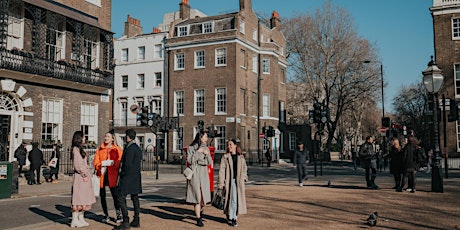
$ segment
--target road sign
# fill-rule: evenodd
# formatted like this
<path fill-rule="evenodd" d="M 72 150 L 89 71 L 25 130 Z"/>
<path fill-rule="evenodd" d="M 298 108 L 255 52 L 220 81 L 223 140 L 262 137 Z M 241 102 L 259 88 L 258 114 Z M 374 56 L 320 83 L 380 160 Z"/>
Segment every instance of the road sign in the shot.
<path fill-rule="evenodd" d="M 264 133 L 260 133 L 259 136 L 262 140 L 265 136 Z"/>
<path fill-rule="evenodd" d="M 383 137 L 387 136 L 386 135 L 386 131 L 388 130 L 384 127 L 383 126 L 380 130 L 382 138 Z"/>

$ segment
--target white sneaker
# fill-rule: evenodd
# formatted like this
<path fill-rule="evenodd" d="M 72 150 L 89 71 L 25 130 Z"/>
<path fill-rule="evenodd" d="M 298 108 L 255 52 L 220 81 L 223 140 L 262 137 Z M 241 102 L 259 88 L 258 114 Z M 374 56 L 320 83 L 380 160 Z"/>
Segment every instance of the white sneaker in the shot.
<path fill-rule="evenodd" d="M 406 191 L 411 192 L 413 190 L 411 188 L 407 188 Z"/>
<path fill-rule="evenodd" d="M 102 217 L 104 218 L 100 221 L 104 223 L 109 223 L 110 221 L 110 217 L 109 216 L 104 216 L 106 217 Z"/>
<path fill-rule="evenodd" d="M 303 183 L 299 183 L 299 186 L 302 187 L 303 187 Z"/>

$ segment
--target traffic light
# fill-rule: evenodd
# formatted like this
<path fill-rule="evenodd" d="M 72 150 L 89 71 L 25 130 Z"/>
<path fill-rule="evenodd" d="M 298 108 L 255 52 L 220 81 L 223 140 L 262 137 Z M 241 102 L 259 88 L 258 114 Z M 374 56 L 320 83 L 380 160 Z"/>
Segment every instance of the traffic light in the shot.
<path fill-rule="evenodd" d="M 267 133 L 267 137 L 274 137 L 275 135 L 275 131 L 273 127 L 271 126 L 269 126 L 268 129 Z"/>
<path fill-rule="evenodd" d="M 448 115 L 448 122 L 450 122 L 457 121 L 459 118 L 458 111 L 458 107 L 457 103 L 455 99 L 450 99 L 450 113 Z"/>
<path fill-rule="evenodd" d="M 316 123 L 314 121 L 314 117 L 315 111 L 313 110 L 309 110 L 309 123 L 311 124 Z"/>
<path fill-rule="evenodd" d="M 382 127 L 383 127 L 387 128 L 391 126 L 391 121 L 389 117 L 382 117 Z"/>
<path fill-rule="evenodd" d="M 329 109 L 324 106 L 322 107 L 324 107 L 321 111 L 321 122 L 324 123 L 325 123 L 330 120 L 330 114 Z"/>
<path fill-rule="evenodd" d="M 262 128 L 262 132 L 265 136 L 266 135 L 266 131 L 267 131 L 265 126 L 263 126 Z"/>
<path fill-rule="evenodd" d="M 142 109 L 141 107 L 141 112 L 137 114 L 136 123 L 137 126 L 146 126 L 148 125 L 149 117 L 148 119 L 149 114 L 148 111 L 148 107 L 143 107 Z"/>
<path fill-rule="evenodd" d="M 314 108 L 314 115 L 313 113 L 314 120 L 313 118 L 314 122 L 315 123 L 321 123 L 322 113 L 321 107 L 322 107 L 321 103 L 317 102 L 315 102 L 313 106 Z"/>

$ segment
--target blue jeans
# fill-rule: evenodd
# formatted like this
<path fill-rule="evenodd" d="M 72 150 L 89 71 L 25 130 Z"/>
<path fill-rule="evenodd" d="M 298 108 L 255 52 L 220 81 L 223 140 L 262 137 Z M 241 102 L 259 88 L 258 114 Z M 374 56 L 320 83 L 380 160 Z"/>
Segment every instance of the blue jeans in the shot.
<path fill-rule="evenodd" d="M 237 212 L 238 204 L 237 191 L 236 180 L 234 179 L 232 179 L 231 184 L 231 193 L 229 209 L 229 219 L 237 219 Z"/>

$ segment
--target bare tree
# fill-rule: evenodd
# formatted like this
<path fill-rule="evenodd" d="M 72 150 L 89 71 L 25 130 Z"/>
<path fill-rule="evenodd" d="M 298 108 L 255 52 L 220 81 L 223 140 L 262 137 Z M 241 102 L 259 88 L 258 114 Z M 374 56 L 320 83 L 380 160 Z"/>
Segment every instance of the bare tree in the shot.
<path fill-rule="evenodd" d="M 312 15 L 305 15 L 301 14 L 291 19 L 287 19 L 283 27 L 287 42 L 287 52 L 291 65 L 291 69 L 294 73 L 294 80 L 301 83 L 304 87 L 306 100 L 313 102 L 320 102 L 330 110 L 331 118 L 326 124 L 327 146 L 331 144 L 339 121 L 343 113 L 349 110 L 361 111 L 368 106 L 375 106 L 375 101 L 379 98 L 378 91 L 380 85 L 379 70 L 375 65 L 364 64 L 365 60 L 377 60 L 375 49 L 368 41 L 358 36 L 351 15 L 344 9 L 335 6 L 327 2 Z M 360 122 L 363 114 L 354 117 Z"/>

